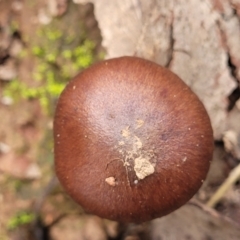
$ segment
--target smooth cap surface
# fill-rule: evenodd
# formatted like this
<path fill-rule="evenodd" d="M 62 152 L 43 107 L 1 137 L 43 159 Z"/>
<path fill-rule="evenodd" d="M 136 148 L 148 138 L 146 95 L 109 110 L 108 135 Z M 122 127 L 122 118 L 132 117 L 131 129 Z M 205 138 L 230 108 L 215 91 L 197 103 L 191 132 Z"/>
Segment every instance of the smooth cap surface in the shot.
<path fill-rule="evenodd" d="M 92 66 L 75 77 L 66 87 L 59 99 L 54 120 L 54 149 L 56 173 L 61 183 L 72 198 L 82 206 L 85 210 L 101 217 L 124 222 L 140 222 L 163 216 L 175 210 L 187 202 L 198 190 L 206 176 L 212 156 L 213 148 L 213 134 L 209 118 L 203 105 L 198 98 L 180 78 L 168 70 L 152 62 L 134 57 L 123 57 L 104 61 Z"/>

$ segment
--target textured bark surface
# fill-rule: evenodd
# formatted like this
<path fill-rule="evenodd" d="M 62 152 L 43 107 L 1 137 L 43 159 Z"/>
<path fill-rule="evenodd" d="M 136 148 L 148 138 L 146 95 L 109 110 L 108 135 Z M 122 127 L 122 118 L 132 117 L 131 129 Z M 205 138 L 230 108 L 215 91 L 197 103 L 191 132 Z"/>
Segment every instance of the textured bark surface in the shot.
<path fill-rule="evenodd" d="M 151 239 L 171 240 L 180 239 L 188 239 L 201 240 L 205 239 L 232 240 L 236 240 L 240 238 L 240 232 L 236 225 L 224 218 L 216 212 L 206 208 L 203 206 L 195 202 L 191 202 L 183 207 L 179 210 L 169 215 L 164 218 L 157 219 L 153 221 L 150 226 Z"/>
<path fill-rule="evenodd" d="M 106 49 L 108 58 L 126 55 L 135 55 L 149 59 L 169 68 L 180 76 L 197 94 L 204 104 L 210 116 L 214 130 L 215 139 L 221 139 L 224 133 L 228 128 L 227 122 L 228 114 L 227 110 L 229 105 L 228 97 L 237 87 L 240 77 L 240 23 L 239 19 L 240 13 L 240 0 L 206 0 L 202 1 L 188 0 L 152 0 L 148 1 L 140 0 L 123 1 L 119 0 L 114 1 L 102 0 L 92 0 L 95 7 L 95 14 L 102 32 L 103 40 L 103 45 Z M 73 0 L 77 3 L 83 3 L 89 1 L 83 0 Z"/>

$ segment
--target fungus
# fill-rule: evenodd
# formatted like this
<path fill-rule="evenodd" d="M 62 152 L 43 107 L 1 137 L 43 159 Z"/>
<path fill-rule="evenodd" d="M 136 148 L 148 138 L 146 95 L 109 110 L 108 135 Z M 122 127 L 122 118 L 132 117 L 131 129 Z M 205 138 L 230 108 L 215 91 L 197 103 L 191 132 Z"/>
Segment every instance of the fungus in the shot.
<path fill-rule="evenodd" d="M 54 148 L 56 173 L 62 185 L 70 196 L 86 210 L 101 217 L 123 222 L 141 222 L 166 215 L 185 204 L 199 189 L 208 172 L 213 150 L 213 136 L 212 129 L 208 115 L 203 105 L 198 98 L 179 77 L 167 69 L 147 60 L 134 57 L 121 57 L 100 62 L 83 71 L 70 82 L 60 96 L 57 106 L 54 121 Z"/>

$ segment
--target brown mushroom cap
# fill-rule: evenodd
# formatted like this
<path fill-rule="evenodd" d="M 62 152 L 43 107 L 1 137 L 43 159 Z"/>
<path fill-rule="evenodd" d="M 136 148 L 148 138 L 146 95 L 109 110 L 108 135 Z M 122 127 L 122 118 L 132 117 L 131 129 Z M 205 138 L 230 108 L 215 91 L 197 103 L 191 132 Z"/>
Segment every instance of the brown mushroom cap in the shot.
<path fill-rule="evenodd" d="M 124 222 L 140 222 L 163 216 L 175 210 L 187 202 L 196 192 L 200 187 L 207 174 L 213 151 L 213 134 L 209 118 L 203 105 L 198 98 L 180 78 L 168 70 L 152 62 L 134 57 L 122 57 L 114 59 L 107 60 L 92 66 L 75 77 L 66 87 L 59 99 L 54 120 L 54 134 L 55 144 L 54 148 L 56 173 L 61 183 L 71 197 L 87 211 L 95 214 L 101 217 Z"/>

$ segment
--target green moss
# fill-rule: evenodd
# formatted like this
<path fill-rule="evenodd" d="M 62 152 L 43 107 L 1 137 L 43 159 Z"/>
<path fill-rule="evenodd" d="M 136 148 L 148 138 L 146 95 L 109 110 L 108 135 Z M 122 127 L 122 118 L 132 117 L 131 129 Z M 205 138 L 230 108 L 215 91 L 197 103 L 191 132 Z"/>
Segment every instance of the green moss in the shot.
<path fill-rule="evenodd" d="M 29 46 L 28 53 L 25 48 L 20 55 L 21 59 L 27 57 L 35 58 L 34 62 L 36 62 L 34 70 L 32 74 L 33 83 L 34 87 L 22 82 L 21 79 L 13 79 L 5 89 L 4 92 L 4 96 L 11 97 L 14 101 L 18 101 L 20 98 L 27 99 L 38 99 L 44 111 L 50 113 L 52 112 L 53 104 L 60 94 L 69 80 L 80 71 L 90 66 L 98 58 L 95 54 L 95 43 L 89 39 L 83 38 L 85 34 L 80 35 L 83 37 L 73 36 L 73 31 L 63 33 L 60 29 L 56 29 L 54 23 L 37 30 L 38 39 L 42 40 L 29 42 Z"/>
<path fill-rule="evenodd" d="M 21 211 L 19 212 L 15 215 L 10 218 L 7 224 L 8 231 L 9 230 L 13 230 L 23 225 L 25 225 L 31 223 L 34 219 L 35 217 L 33 213 L 30 213 L 25 211 Z"/>

